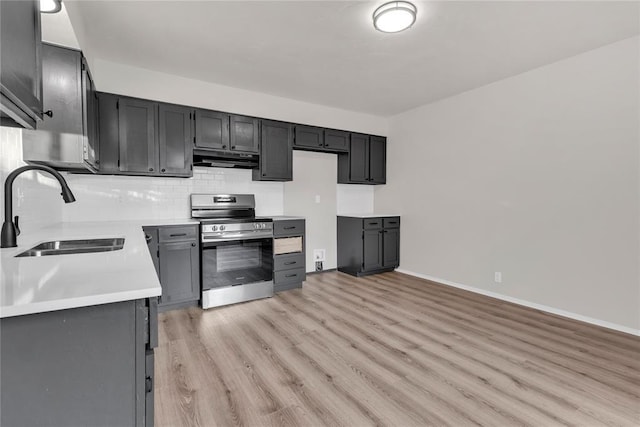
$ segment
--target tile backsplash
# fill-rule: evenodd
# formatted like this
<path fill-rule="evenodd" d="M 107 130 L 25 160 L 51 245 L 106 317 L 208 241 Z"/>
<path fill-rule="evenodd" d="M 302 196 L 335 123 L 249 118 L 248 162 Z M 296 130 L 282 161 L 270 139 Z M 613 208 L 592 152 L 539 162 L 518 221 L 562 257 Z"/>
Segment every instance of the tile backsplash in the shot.
<path fill-rule="evenodd" d="M 106 176 L 71 174 L 65 175 L 70 187 L 76 196 L 77 202 L 63 207 L 62 217 L 65 222 L 96 220 L 160 219 L 181 218 L 190 218 L 189 194 L 194 193 L 247 193 L 256 195 L 256 214 L 261 215 L 283 215 L 283 184 L 275 182 L 259 182 L 251 180 L 251 170 L 196 167 L 192 178 L 162 178 L 119 176 Z"/>

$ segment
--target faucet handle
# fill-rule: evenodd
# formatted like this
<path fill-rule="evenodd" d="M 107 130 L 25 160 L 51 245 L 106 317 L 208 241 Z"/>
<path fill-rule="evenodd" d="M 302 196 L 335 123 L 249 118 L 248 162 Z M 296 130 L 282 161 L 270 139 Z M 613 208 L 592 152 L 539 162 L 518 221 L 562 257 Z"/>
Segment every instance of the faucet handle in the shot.
<path fill-rule="evenodd" d="M 14 222 L 16 231 L 16 237 L 18 234 L 19 236 L 21 232 L 19 226 L 19 216 L 15 216 L 14 218 Z"/>

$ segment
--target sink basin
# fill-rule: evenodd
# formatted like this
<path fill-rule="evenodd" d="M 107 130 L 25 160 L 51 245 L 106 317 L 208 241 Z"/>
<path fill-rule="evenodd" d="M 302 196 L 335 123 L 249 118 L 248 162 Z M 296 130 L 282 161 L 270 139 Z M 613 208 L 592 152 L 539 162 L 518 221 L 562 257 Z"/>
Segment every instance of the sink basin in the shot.
<path fill-rule="evenodd" d="M 68 240 L 44 242 L 15 256 L 18 257 L 25 257 L 57 255 L 102 252 L 121 250 L 123 248 L 125 239 L 123 238 L 106 238 L 102 239 Z"/>

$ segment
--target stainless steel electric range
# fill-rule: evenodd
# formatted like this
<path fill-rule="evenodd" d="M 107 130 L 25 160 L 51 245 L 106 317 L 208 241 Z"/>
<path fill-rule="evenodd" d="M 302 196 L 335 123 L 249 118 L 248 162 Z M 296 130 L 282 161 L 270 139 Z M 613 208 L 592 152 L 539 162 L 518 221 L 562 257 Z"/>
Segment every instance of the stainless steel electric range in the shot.
<path fill-rule="evenodd" d="M 255 213 L 255 196 L 247 194 L 191 194 L 191 216 L 201 221 L 201 261 L 202 305 L 204 309 L 273 296 L 273 224 L 271 218 L 256 218 Z"/>

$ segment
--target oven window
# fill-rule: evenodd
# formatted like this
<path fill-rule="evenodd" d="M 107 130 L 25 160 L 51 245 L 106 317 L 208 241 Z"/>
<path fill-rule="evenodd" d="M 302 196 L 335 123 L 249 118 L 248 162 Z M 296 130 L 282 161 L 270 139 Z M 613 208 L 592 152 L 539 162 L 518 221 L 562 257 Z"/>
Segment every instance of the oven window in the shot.
<path fill-rule="evenodd" d="M 202 280 L 203 290 L 272 280 L 273 258 L 272 239 L 267 239 L 242 241 L 211 243 L 202 246 Z"/>

